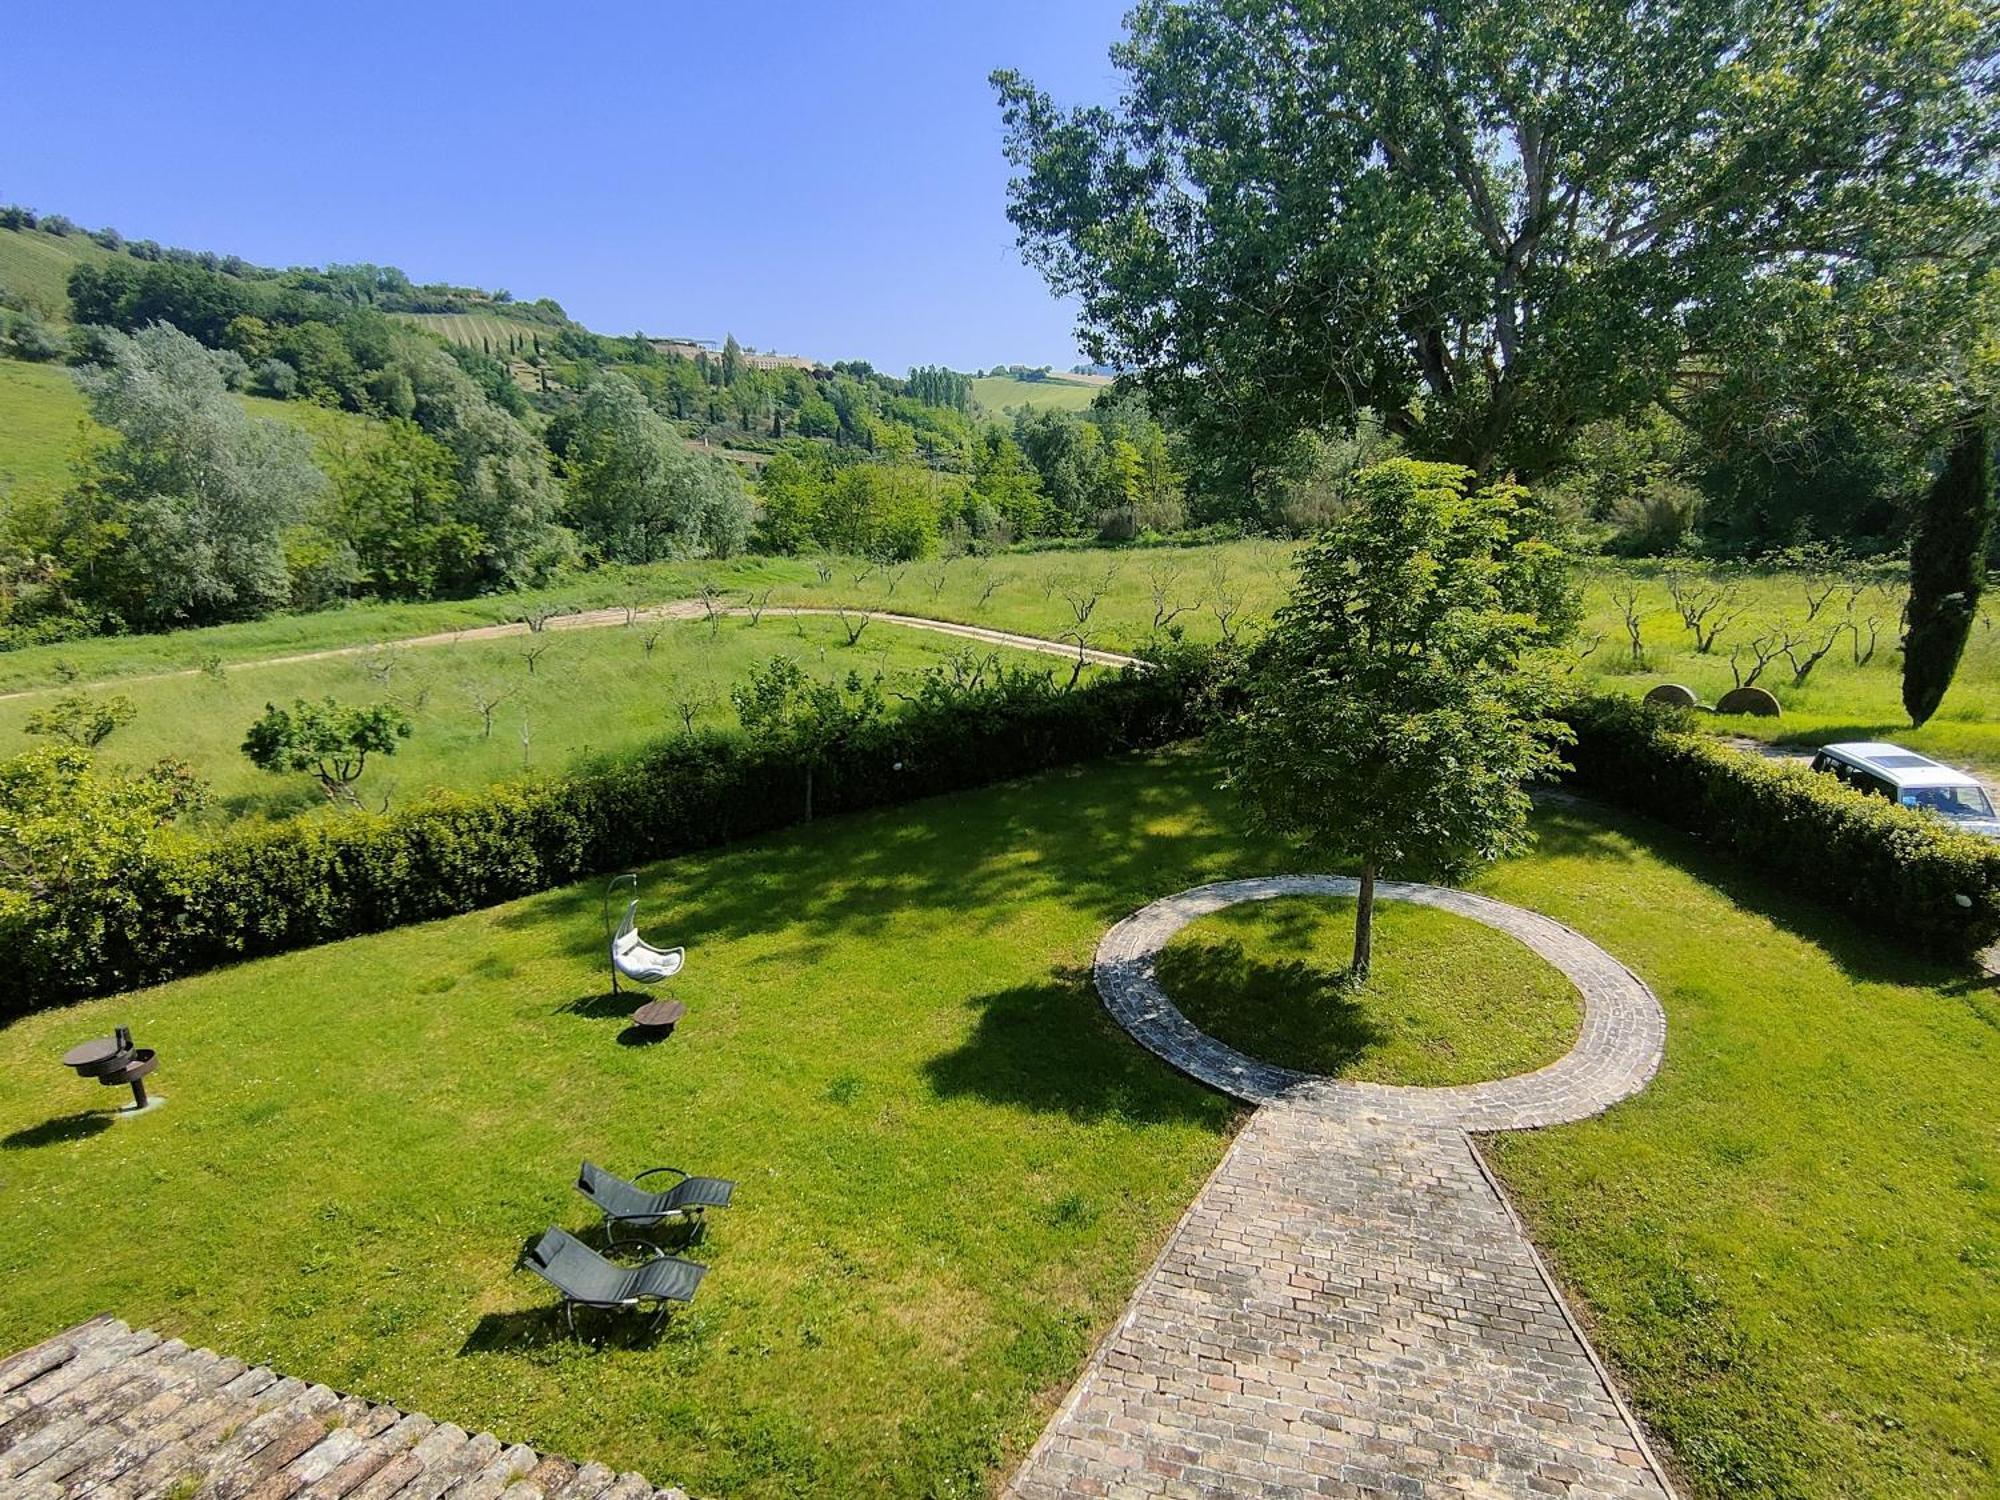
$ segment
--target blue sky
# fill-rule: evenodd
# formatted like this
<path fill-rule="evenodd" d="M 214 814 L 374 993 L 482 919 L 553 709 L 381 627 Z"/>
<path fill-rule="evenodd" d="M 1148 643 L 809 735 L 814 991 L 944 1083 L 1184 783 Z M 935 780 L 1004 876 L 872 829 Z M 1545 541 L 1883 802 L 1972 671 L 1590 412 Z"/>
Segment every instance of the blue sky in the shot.
<path fill-rule="evenodd" d="M 1073 317 L 1020 262 L 1004 212 L 1005 165 L 987 72 L 1016 66 L 1068 102 L 1112 98 L 1117 81 L 1106 56 L 1128 0 L 1014 0 L 1005 6 L 870 0 L 853 3 L 452 4 L 172 5 L 74 1 L 13 7 L 7 22 L 7 86 L 0 90 L 0 198 L 126 233 L 281 265 L 367 260 L 399 265 L 418 280 L 445 279 L 555 297 L 592 328 L 718 337 L 825 358 L 865 358 L 896 374 L 913 364 L 1074 363 Z"/>

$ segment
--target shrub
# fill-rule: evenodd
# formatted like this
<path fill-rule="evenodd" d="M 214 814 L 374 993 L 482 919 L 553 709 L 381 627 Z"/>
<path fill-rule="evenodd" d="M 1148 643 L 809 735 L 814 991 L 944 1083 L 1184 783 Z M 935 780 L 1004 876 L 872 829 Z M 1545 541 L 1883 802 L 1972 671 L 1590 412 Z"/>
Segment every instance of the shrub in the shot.
<path fill-rule="evenodd" d="M 1147 672 L 1128 671 L 1064 693 L 1043 677 L 1011 674 L 991 688 L 959 695 L 932 693 L 900 715 L 859 725 L 815 762 L 802 761 L 788 746 L 711 733 L 677 736 L 634 758 L 552 779 L 498 786 L 475 796 L 439 794 L 409 809 L 162 838 L 108 867 L 104 877 L 0 906 L 0 945 L 11 957 L 0 976 L 0 1016 L 170 978 L 243 957 L 278 952 L 475 909 L 604 871 L 760 834 L 797 821 L 811 771 L 816 814 L 859 810 L 967 788 L 1125 750 L 1155 747 L 1196 732 L 1207 660 L 1192 653 Z"/>
<path fill-rule="evenodd" d="M 2000 845 L 1950 828 L 1934 818 L 1851 789 L 1802 765 L 1748 755 L 1689 729 L 1680 715 L 1621 699 L 1593 698 L 1574 705 L 1566 714 L 1577 734 L 1571 755 L 1577 783 L 1611 800 L 1662 819 L 1778 878 L 1787 889 L 1815 899 L 1910 946 L 1944 956 L 1963 957 L 2000 938 Z"/>

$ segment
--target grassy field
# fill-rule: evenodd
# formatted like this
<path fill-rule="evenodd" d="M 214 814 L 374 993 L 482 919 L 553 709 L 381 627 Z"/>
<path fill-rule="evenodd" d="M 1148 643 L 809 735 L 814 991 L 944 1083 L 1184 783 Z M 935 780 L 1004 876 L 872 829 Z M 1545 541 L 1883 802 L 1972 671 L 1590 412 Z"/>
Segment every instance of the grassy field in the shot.
<path fill-rule="evenodd" d="M 85 401 L 67 367 L 58 363 L 38 364 L 0 358 L 0 497 L 16 484 L 65 482 L 80 432 L 103 438 L 107 431 L 90 419 Z M 241 394 L 236 399 L 253 415 L 299 426 L 322 444 L 364 439 L 375 426 L 368 417 L 300 401 L 281 401 Z"/>
<path fill-rule="evenodd" d="M 0 287 L 26 295 L 52 323 L 68 323 L 68 277 L 75 265 L 124 259 L 123 253 L 103 249 L 81 231 L 60 237 L 37 230 L 0 230 Z"/>
<path fill-rule="evenodd" d="M 1511 937 L 1450 913 L 1394 902 L 1378 904 L 1374 931 L 1380 954 L 1367 981 L 1356 985 L 1346 976 L 1353 943 L 1353 901 L 1333 898 L 1287 897 L 1239 905 L 1195 920 L 1174 937 L 1157 960 L 1158 981 L 1193 1024 L 1253 1057 L 1309 1072 L 1380 1083 L 1442 1087 L 1526 1073 L 1559 1059 L 1574 1043 L 1581 1024 L 1581 999 L 1568 979 Z"/>
<path fill-rule="evenodd" d="M 692 950 L 677 990 L 691 1014 L 671 1042 L 620 1047 L 620 1008 L 603 1001 L 594 885 L 37 1016 L 0 1031 L 0 1345 L 13 1348 L 100 1309 L 438 1417 L 721 1494 L 979 1494 L 1025 1447 L 1223 1145 L 1235 1114 L 1109 1030 L 1083 972 L 1102 928 L 1145 901 L 1192 883 L 1287 868 L 1287 857 L 1244 836 L 1201 755 L 1133 760 L 811 827 L 648 873 L 647 928 Z M 1567 921 L 1634 966 L 1668 1008 L 1667 1061 L 1650 1090 L 1593 1122 L 1489 1139 L 1486 1147 L 1651 1424 L 1668 1436 L 1699 1497 L 1972 1497 L 1992 1494 L 2000 1418 L 2000 1008 L 1974 976 L 1915 960 L 1758 885 L 1655 826 L 1568 807 L 1539 814 L 1540 849 L 1488 872 L 1476 887 Z M 698 1254 L 714 1267 L 698 1302 L 656 1346 L 567 1347 L 544 1288 L 509 1269 L 518 1246 L 548 1223 L 588 1223 L 568 1180 L 579 1156 L 628 1170 L 661 1161 L 737 1177 L 740 1193 Z M 109 1129 L 102 1098 L 51 1064 L 62 1048 L 124 1021 L 162 1054 L 160 1114 Z"/>
<path fill-rule="evenodd" d="M 209 656 L 231 664 L 273 655 L 369 644 L 516 619 L 531 604 L 580 609 L 690 598 L 705 580 L 728 592 L 734 602 L 769 591 L 770 603 L 881 609 L 1054 637 L 1075 626 L 1076 602 L 1090 606 L 1085 634 L 1092 647 L 1129 650 L 1143 643 L 1164 611 L 1153 596 L 1158 583 L 1165 609 L 1185 608 L 1169 622 L 1195 639 L 1213 639 L 1221 632 L 1220 609 L 1239 630 L 1270 611 L 1284 588 L 1287 552 L 1261 542 L 1210 547 L 1034 553 L 877 567 L 854 559 L 827 559 L 825 580 L 805 558 L 743 557 L 724 563 L 667 564 L 599 570 L 533 593 L 406 605 L 370 605 L 161 635 L 96 638 L 0 654 L 0 693 L 53 688 L 72 680 L 88 681 L 183 669 Z"/>
<path fill-rule="evenodd" d="M 965 642 L 932 633 L 871 623 L 852 646 L 837 619 L 740 617 L 717 624 L 640 622 L 635 625 L 457 642 L 133 682 L 123 689 L 138 715 L 105 745 L 105 757 L 143 765 L 169 754 L 186 758 L 213 788 L 212 820 L 288 815 L 327 806 L 311 777 L 260 772 L 240 752 L 245 732 L 268 703 L 332 696 L 345 703 L 396 702 L 415 727 L 394 757 L 374 760 L 359 787 L 369 806 L 404 805 L 432 788 L 467 790 L 534 772 L 555 771 L 587 758 L 628 752 L 683 728 L 682 703 L 701 725 L 736 723 L 727 690 L 776 654 L 792 656 L 816 676 L 883 676 L 885 693 L 914 689 L 914 678 Z M 32 745 L 23 727 L 46 696 L 0 700 L 0 757 Z M 1059 662 L 1002 649 L 1002 660 L 1066 671 Z M 531 672 L 524 652 L 541 652 Z M 495 705 L 489 726 L 481 701 Z"/>
<path fill-rule="evenodd" d="M 1845 593 L 1836 593 L 1811 623 L 1805 578 L 1798 574 L 1753 575 L 1724 583 L 1736 596 L 1727 609 L 1742 611 L 1706 652 L 1698 651 L 1658 570 L 1644 566 L 1627 573 L 1598 568 L 1588 575 L 1583 646 L 1599 643 L 1576 669 L 1579 675 L 1615 690 L 1639 693 L 1660 682 L 1683 682 L 1711 705 L 1735 683 L 1729 658 L 1733 650 L 1745 676 L 1754 667 L 1753 645 L 1762 640 L 1766 652 L 1788 635 L 1800 640 L 1793 653 L 1799 663 L 1834 635 L 1833 646 L 1798 686 L 1793 665 L 1778 654 L 1756 684 L 1771 689 L 1784 709 L 1779 719 L 1729 718 L 1709 721 L 1720 731 L 1787 743 L 1816 744 L 1845 739 L 1885 738 L 2000 777 L 2000 636 L 1990 604 L 1976 624 L 1965 657 L 1938 714 L 1920 730 L 1911 729 L 1900 700 L 1899 620 L 1904 591 L 1899 582 L 1868 586 L 1848 611 Z M 1644 664 L 1633 663 L 1620 594 L 1626 581 L 1636 584 Z M 1872 621 L 1876 644 L 1872 659 L 1860 664 L 1855 658 L 1868 644 Z"/>
<path fill-rule="evenodd" d="M 399 321 L 412 324 L 440 336 L 448 342 L 476 349 L 483 348 L 497 357 L 506 357 L 510 338 L 521 339 L 524 352 L 532 352 L 532 338 L 538 334 L 546 344 L 551 344 L 557 330 L 547 324 L 506 317 L 495 312 L 441 314 L 400 313 L 392 315 Z"/>
<path fill-rule="evenodd" d="M 1099 393 L 1109 387 L 1102 384 L 1087 383 L 1055 377 L 1039 381 L 1025 381 L 1006 376 L 986 376 L 973 379 L 971 385 L 973 398 L 979 405 L 995 415 L 1018 407 L 1082 412 L 1090 407 Z"/>

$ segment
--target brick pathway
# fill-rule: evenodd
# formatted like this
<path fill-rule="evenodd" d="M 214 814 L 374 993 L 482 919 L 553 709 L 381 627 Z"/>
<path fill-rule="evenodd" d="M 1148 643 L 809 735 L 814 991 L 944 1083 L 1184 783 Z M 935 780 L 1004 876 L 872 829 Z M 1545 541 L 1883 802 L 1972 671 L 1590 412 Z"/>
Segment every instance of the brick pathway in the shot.
<path fill-rule="evenodd" d="M 1580 1119 L 1643 1087 L 1658 1065 L 1665 1027 L 1657 1002 L 1642 983 L 1586 939 L 1546 919 L 1460 892 L 1385 884 L 1380 896 L 1441 906 L 1512 933 L 1577 981 L 1586 1005 L 1578 1046 L 1552 1067 L 1498 1083 L 1434 1090 L 1347 1084 L 1258 1064 L 1195 1030 L 1152 982 L 1152 955 L 1189 919 L 1237 901 L 1301 892 L 1351 893 L 1352 883 L 1331 877 L 1288 877 L 1204 887 L 1160 902 L 1115 927 L 1099 948 L 1098 982 L 1108 1008 L 1142 1043 L 1199 1079 L 1259 1105 L 1008 1489 L 1019 1500 L 1077 1496 L 1667 1496 L 1649 1451 L 1465 1133 Z"/>
<path fill-rule="evenodd" d="M 0 1362 L 0 1495 L 10 1500 L 53 1500 L 83 1496 L 113 1500 L 336 1500 L 670 1500 L 687 1500 L 682 1491 L 657 1489 L 637 1473 L 617 1474 L 600 1463 L 575 1464 L 416 1414 L 407 1414 L 168 1339 L 101 1317 Z"/>

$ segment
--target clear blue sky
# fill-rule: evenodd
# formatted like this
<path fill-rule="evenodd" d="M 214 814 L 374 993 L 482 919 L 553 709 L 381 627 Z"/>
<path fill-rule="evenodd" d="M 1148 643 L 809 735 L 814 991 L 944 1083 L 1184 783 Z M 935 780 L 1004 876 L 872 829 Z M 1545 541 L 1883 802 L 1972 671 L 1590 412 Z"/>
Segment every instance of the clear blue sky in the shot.
<path fill-rule="evenodd" d="M 823 358 L 865 358 L 896 374 L 912 364 L 1074 363 L 1073 317 L 1020 262 L 1004 212 L 1005 165 L 988 71 L 1016 66 L 1067 101 L 1110 99 L 1117 83 L 1106 54 L 1128 0 L 1015 0 L 1003 5 L 911 0 L 521 4 L 176 4 L 69 2 L 11 7 L 0 109 L 0 198 L 140 237 L 282 265 L 366 260 L 398 265 L 412 275 L 552 296 L 593 329 L 722 337 Z"/>

